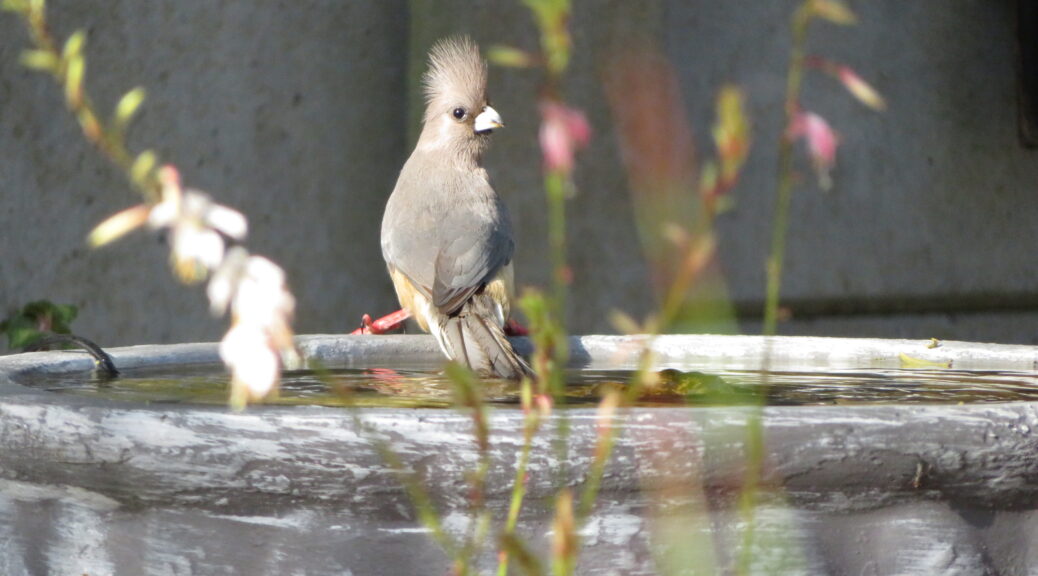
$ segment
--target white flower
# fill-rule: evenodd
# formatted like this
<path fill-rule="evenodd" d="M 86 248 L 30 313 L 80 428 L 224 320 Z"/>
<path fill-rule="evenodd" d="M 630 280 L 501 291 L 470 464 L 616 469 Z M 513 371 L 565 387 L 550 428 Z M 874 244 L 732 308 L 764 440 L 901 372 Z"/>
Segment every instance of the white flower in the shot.
<path fill-rule="evenodd" d="M 293 297 L 285 289 L 285 276 L 281 268 L 266 258 L 254 255 L 248 258 L 232 303 L 232 312 L 235 318 L 242 321 L 258 322 L 267 325 L 271 325 L 293 315 L 295 303 Z"/>
<path fill-rule="evenodd" d="M 169 238 L 173 268 L 183 282 L 196 282 L 211 276 L 207 290 L 212 314 L 221 316 L 231 309 L 232 326 L 220 344 L 220 356 L 232 374 L 230 404 L 236 408 L 242 408 L 249 402 L 261 400 L 277 390 L 283 365 L 296 366 L 301 362 L 293 341 L 291 324 L 296 302 L 287 288 L 284 271 L 268 259 L 250 254 L 241 246 L 226 247 L 228 239 L 239 242 L 247 235 L 247 221 L 241 213 L 216 203 L 205 192 L 181 187 L 179 174 L 173 166 L 165 166 L 158 171 L 161 188 L 160 201 L 153 206 L 139 205 L 123 211 L 107 219 L 91 233 L 90 241 L 95 246 L 110 242 L 147 223 L 152 229 L 165 231 Z"/>
<path fill-rule="evenodd" d="M 231 405 L 240 408 L 248 402 L 263 399 L 276 388 L 283 364 L 295 365 L 298 361 L 290 325 L 296 302 L 285 286 L 285 275 L 281 268 L 266 258 L 249 254 L 244 248 L 236 247 L 230 250 L 210 281 L 208 293 L 214 313 L 221 314 L 230 308 L 232 312 L 232 327 L 221 343 L 220 350 L 221 357 L 232 373 Z"/>
<path fill-rule="evenodd" d="M 220 344 L 220 356 L 232 372 L 231 397 L 232 405 L 239 408 L 251 401 L 256 401 L 264 398 L 274 390 L 280 379 L 281 359 L 276 349 L 272 348 L 269 338 L 259 325 L 248 323 L 240 323 L 233 325 Z"/>
<path fill-rule="evenodd" d="M 244 239 L 247 232 L 247 221 L 241 213 L 213 202 L 210 196 L 201 191 L 181 188 L 179 176 L 173 167 L 167 167 L 160 171 L 161 191 L 161 201 L 149 210 L 148 223 L 154 229 L 168 229 L 172 253 L 171 257 L 175 271 L 184 282 L 192 283 L 204 279 L 210 271 L 216 269 L 224 259 L 225 237 L 240 241 Z"/>
<path fill-rule="evenodd" d="M 236 246 L 227 251 L 223 261 L 211 276 L 207 289 L 207 294 L 210 301 L 210 311 L 215 316 L 222 316 L 227 310 L 229 305 L 237 290 L 249 258 L 249 252 L 242 247 Z"/>

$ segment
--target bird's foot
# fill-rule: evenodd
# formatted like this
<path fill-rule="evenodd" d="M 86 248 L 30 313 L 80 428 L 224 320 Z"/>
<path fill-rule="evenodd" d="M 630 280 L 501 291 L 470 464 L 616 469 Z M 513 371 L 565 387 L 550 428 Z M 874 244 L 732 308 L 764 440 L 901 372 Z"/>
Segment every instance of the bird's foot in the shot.
<path fill-rule="evenodd" d="M 400 327 L 410 316 L 409 312 L 402 309 L 373 321 L 370 315 L 364 314 L 361 320 L 361 326 L 352 332 L 351 335 L 372 334 L 383 334 L 394 330 Z"/>
<path fill-rule="evenodd" d="M 513 318 L 509 318 L 506 322 L 503 328 L 506 335 L 511 336 L 528 336 L 530 331 Z"/>

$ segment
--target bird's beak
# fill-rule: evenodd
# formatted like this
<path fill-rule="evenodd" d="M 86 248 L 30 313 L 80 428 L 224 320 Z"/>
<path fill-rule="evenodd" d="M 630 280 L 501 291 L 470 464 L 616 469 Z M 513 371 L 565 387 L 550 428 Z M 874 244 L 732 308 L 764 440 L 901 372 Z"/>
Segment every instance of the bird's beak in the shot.
<path fill-rule="evenodd" d="M 491 106 L 486 106 L 480 114 L 475 117 L 474 124 L 474 131 L 478 134 L 490 133 L 493 129 L 504 127 L 504 124 L 499 114 Z"/>

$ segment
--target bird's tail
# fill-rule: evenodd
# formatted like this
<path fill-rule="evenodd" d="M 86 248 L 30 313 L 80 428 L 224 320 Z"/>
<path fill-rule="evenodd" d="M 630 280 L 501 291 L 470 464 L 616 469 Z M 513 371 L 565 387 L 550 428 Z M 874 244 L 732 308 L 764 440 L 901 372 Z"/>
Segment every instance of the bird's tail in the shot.
<path fill-rule="evenodd" d="M 527 376 L 533 377 L 534 373 L 529 364 L 516 353 L 507 338 L 493 309 L 493 302 L 487 295 L 479 294 L 466 303 L 455 316 L 441 316 L 433 332 L 444 353 L 450 358 L 466 365 L 482 376 L 492 376 L 517 380 Z"/>

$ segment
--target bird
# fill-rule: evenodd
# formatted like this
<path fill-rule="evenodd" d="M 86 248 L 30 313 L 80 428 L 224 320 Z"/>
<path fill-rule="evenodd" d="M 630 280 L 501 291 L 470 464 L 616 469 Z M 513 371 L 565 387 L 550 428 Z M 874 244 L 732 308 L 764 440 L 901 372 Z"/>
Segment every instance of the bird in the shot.
<path fill-rule="evenodd" d="M 446 358 L 466 365 L 482 377 L 496 377 L 516 380 L 534 375 L 532 369 L 515 351 L 503 331 L 513 296 L 513 259 L 515 245 L 509 212 L 492 186 L 482 162 L 493 132 L 505 126 L 502 118 L 490 104 L 486 95 L 487 65 L 474 41 L 465 36 L 442 39 L 430 49 L 428 69 L 423 77 L 426 106 L 421 133 L 413 151 L 403 167 L 385 208 L 381 229 L 382 252 L 400 304 L 425 331 L 432 333 Z"/>

